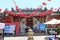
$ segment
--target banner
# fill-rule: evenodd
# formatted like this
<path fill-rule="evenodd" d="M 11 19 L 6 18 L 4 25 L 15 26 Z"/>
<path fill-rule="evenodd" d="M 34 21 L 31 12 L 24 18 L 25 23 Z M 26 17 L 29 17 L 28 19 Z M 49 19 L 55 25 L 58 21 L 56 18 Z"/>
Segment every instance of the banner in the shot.
<path fill-rule="evenodd" d="M 46 24 L 39 24 L 39 30 L 41 30 L 45 31 L 46 29 Z"/>
<path fill-rule="evenodd" d="M 0 23 L 0 29 L 4 29 L 5 25 L 5 23 Z"/>
<path fill-rule="evenodd" d="M 15 25 L 11 25 L 7 24 L 5 26 L 4 33 L 14 33 L 15 29 Z"/>

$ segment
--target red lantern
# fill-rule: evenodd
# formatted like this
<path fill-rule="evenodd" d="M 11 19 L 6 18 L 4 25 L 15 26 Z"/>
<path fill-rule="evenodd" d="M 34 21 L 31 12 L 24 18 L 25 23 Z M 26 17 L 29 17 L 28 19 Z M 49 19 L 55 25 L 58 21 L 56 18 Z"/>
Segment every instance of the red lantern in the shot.
<path fill-rule="evenodd" d="M 10 14 L 10 12 L 8 11 L 4 12 L 7 14 Z"/>
<path fill-rule="evenodd" d="M 34 15 L 30 14 L 31 17 Z"/>
<path fill-rule="evenodd" d="M 16 17 L 16 14 L 15 15 Z"/>
<path fill-rule="evenodd" d="M 45 11 L 41 14 L 43 14 L 43 16 L 47 15 L 46 11 Z"/>
<path fill-rule="evenodd" d="M 49 10 L 48 13 L 48 15 L 53 13 L 53 10 Z"/>
<path fill-rule="evenodd" d="M 57 10 L 57 8 L 53 9 L 56 10 Z"/>
<path fill-rule="evenodd" d="M 5 15 L 7 11 L 4 11 Z"/>
<path fill-rule="evenodd" d="M 44 13 L 42 13 L 42 16 L 44 16 Z"/>
<path fill-rule="evenodd" d="M 34 16 L 30 14 L 29 14 L 30 17 Z"/>
<path fill-rule="evenodd" d="M 39 16 L 45 16 L 45 12 L 43 12 L 39 14 L 41 15 Z"/>
<path fill-rule="evenodd" d="M 42 13 L 40 13 L 39 16 L 42 16 Z"/>
<path fill-rule="evenodd" d="M 50 2 L 52 0 L 47 0 Z"/>
<path fill-rule="evenodd" d="M 18 16 L 18 14 L 14 15 L 17 16 Z"/>
<path fill-rule="evenodd" d="M 0 13 L 2 10 L 3 9 L 0 9 Z"/>
<path fill-rule="evenodd" d="M 9 12 L 9 15 L 12 15 L 12 12 Z"/>
<path fill-rule="evenodd" d="M 9 15 L 10 17 L 10 14 Z"/>
<path fill-rule="evenodd" d="M 17 14 L 14 15 L 17 16 Z"/>
<path fill-rule="evenodd" d="M 60 11 L 60 6 L 59 9 Z"/>
<path fill-rule="evenodd" d="M 13 17 L 13 14 L 12 15 Z"/>
<path fill-rule="evenodd" d="M 16 10 L 18 10 L 18 6 L 16 6 Z"/>
<path fill-rule="evenodd" d="M 15 14 L 12 15 L 15 16 Z"/>
<path fill-rule="evenodd" d="M 25 17 L 25 14 L 20 14 L 20 17 Z"/>
<path fill-rule="evenodd" d="M 10 13 L 9 15 L 11 16 L 13 14 Z"/>
<path fill-rule="evenodd" d="M 27 15 L 29 16 L 25 16 L 25 18 L 30 18 L 32 16 Z"/>
<path fill-rule="evenodd" d="M 42 2 L 42 5 L 45 6 L 47 5 L 46 2 Z"/>
<path fill-rule="evenodd" d="M 41 13 L 40 12 L 40 16 L 46 16 L 47 14 L 47 12 L 45 11 Z"/>
<path fill-rule="evenodd" d="M 35 14 L 32 13 L 31 16 L 33 17 Z"/>

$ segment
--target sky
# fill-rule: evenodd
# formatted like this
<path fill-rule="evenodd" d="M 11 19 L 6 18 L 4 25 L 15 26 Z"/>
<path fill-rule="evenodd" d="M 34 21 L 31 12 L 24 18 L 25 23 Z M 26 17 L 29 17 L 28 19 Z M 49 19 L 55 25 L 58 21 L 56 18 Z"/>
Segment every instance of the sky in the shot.
<path fill-rule="evenodd" d="M 53 7 L 54 8 L 59 8 L 60 6 L 60 0 L 51 0 L 50 2 L 46 0 L 15 0 L 16 4 L 20 7 L 19 8 L 23 9 L 30 8 L 37 8 L 41 6 L 44 8 L 44 7 L 47 7 L 49 9 Z M 6 8 L 10 10 L 12 6 L 14 9 L 15 7 L 13 0 L 0 0 L 0 8 L 2 8 L 4 10 Z M 42 2 L 46 2 L 48 4 L 45 6 L 44 5 L 43 7 Z"/>

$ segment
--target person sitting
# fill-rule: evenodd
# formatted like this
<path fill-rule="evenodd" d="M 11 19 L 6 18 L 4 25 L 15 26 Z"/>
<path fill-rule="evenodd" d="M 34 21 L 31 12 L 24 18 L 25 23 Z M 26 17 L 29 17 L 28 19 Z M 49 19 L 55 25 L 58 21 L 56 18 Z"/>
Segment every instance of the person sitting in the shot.
<path fill-rule="evenodd" d="M 26 27 L 25 30 L 26 34 L 30 28 L 31 27 Z"/>

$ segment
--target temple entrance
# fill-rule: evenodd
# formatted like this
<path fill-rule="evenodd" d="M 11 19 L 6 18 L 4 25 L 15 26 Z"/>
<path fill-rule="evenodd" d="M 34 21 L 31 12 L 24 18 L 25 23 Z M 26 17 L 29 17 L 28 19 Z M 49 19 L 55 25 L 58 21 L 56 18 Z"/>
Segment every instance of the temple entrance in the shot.
<path fill-rule="evenodd" d="M 31 18 L 22 18 L 20 24 L 20 33 L 25 33 L 29 28 L 33 28 L 31 29 L 35 30 L 33 29 L 37 27 L 37 31 L 39 27 L 39 25 L 38 27 L 39 21 L 37 18 L 32 18 L 34 17 Z"/>
<path fill-rule="evenodd" d="M 33 28 L 33 18 L 27 18 L 26 21 L 27 22 L 26 25 L 32 28 Z"/>

